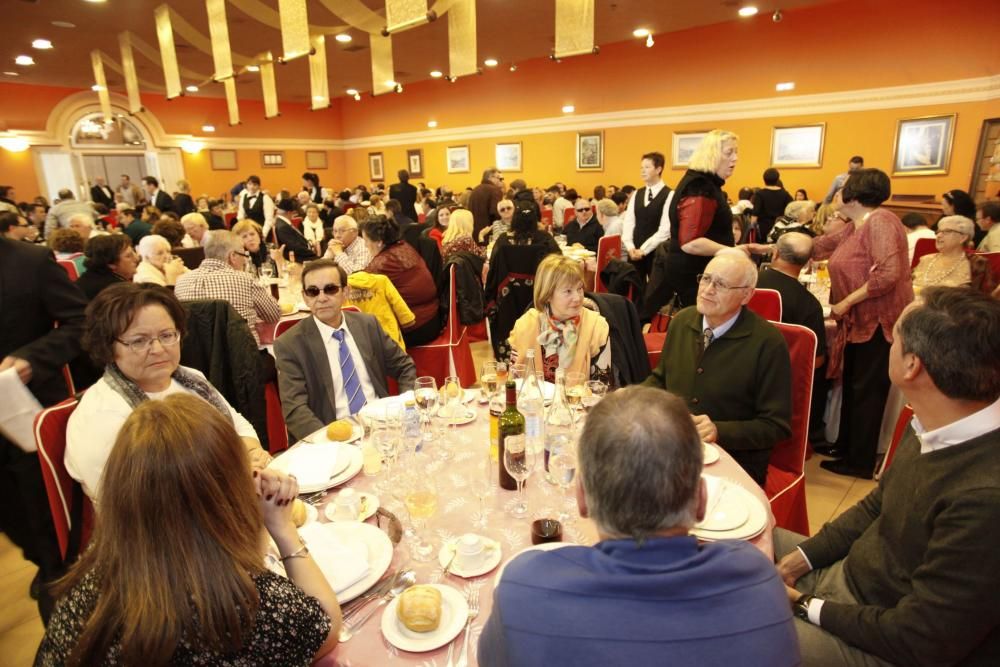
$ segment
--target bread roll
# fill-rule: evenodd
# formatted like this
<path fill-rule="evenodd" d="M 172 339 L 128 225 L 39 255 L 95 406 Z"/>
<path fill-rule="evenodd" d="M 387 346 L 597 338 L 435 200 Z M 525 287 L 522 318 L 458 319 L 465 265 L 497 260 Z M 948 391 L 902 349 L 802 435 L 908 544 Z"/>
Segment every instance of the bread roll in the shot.
<path fill-rule="evenodd" d="M 294 499 L 291 513 L 291 517 L 295 526 L 300 527 L 306 522 L 307 516 L 306 508 L 304 502 L 297 498 Z"/>
<path fill-rule="evenodd" d="M 440 591 L 431 586 L 423 585 L 418 585 L 409 588 L 400 595 L 397 610 L 397 616 L 406 628 L 414 632 L 425 633 L 436 630 L 440 625 L 442 604 Z"/>
<path fill-rule="evenodd" d="M 351 421 L 346 420 L 338 420 L 333 422 L 327 426 L 326 434 L 328 439 L 334 441 L 345 442 L 350 439 L 353 433 L 353 427 Z"/>

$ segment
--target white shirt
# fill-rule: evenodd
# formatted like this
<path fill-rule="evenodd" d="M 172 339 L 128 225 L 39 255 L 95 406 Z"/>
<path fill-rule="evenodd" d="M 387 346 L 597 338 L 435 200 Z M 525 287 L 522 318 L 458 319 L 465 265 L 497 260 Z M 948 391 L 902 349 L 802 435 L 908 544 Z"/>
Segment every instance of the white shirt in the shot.
<path fill-rule="evenodd" d="M 614 216 L 606 216 L 606 222 L 604 230 L 604 236 L 621 235 L 623 226 L 621 216 L 616 215 Z"/>
<path fill-rule="evenodd" d="M 314 316 L 313 318 L 325 346 L 335 393 L 334 399 L 337 419 L 343 419 L 350 416 L 349 397 L 345 390 L 340 365 L 340 343 L 334 338 L 333 333 L 338 330 L 344 331 L 344 342 L 349 347 L 362 392 L 369 403 L 378 398 L 373 386 L 364 360 L 349 329 L 343 319 L 339 328 L 334 328 L 322 322 Z"/>
<path fill-rule="evenodd" d="M 558 228 L 562 228 L 564 225 L 564 217 L 566 209 L 574 206 L 569 200 L 562 196 L 558 196 L 554 201 L 552 205 L 553 215 L 553 227 Z"/>
<path fill-rule="evenodd" d="M 652 252 L 662 243 L 670 239 L 669 202 L 665 202 L 659 225 L 657 229 L 639 248 L 644 257 Z M 633 240 L 636 221 L 635 214 L 636 198 L 640 190 L 635 190 L 629 200 L 622 224 L 622 243 L 628 252 L 636 249 Z M 656 198 L 665 185 L 661 179 L 656 184 L 646 185 L 647 191 L 646 197 L 649 201 L 648 192 L 652 192 L 652 199 Z"/>
<path fill-rule="evenodd" d="M 265 240 L 267 240 L 274 225 L 275 221 L 275 205 L 273 199 L 261 191 L 259 189 L 253 197 L 263 197 L 263 211 L 265 219 L 262 232 Z M 246 218 L 246 213 L 244 207 L 244 203 L 245 199 L 251 196 L 248 190 L 244 189 L 239 195 L 236 206 L 237 212 L 237 220 L 240 221 Z"/>
<path fill-rule="evenodd" d="M 923 229 L 919 229 L 907 234 L 906 240 L 907 239 L 909 259 L 912 264 L 916 244 L 919 239 L 927 238 L 932 239 L 936 239 L 936 233 L 932 230 L 928 228 Z"/>

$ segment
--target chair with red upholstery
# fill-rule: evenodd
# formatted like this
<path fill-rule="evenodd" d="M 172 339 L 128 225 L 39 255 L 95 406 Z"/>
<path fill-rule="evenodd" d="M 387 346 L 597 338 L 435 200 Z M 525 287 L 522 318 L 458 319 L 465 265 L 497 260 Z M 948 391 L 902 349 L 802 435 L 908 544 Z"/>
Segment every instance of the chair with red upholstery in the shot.
<path fill-rule="evenodd" d="M 813 331 L 803 326 L 772 321 L 773 325 L 782 333 L 788 347 L 792 372 L 791 394 L 792 398 L 791 433 L 790 437 L 776 444 L 771 454 L 765 488 L 776 523 L 780 527 L 805 535 L 810 535 L 807 509 L 804 466 L 807 451 L 817 339 Z"/>
<path fill-rule="evenodd" d="M 984 258 L 988 261 L 992 275 L 992 284 L 996 285 L 1000 285 L 1000 252 L 979 252 L 974 253 Z"/>
<path fill-rule="evenodd" d="M 75 264 L 71 259 L 58 259 L 57 262 L 67 273 L 71 281 L 75 281 L 79 278 L 79 274 Z"/>
<path fill-rule="evenodd" d="M 611 235 L 602 237 L 598 242 L 596 262 L 597 261 L 594 282 L 593 291 L 599 293 L 606 293 L 607 289 L 600 277 L 610 260 L 619 258 L 621 254 L 621 235 Z"/>
<path fill-rule="evenodd" d="M 896 423 L 891 441 L 876 475 L 876 479 L 880 479 L 890 464 L 902 439 L 902 437 L 913 416 L 913 408 L 908 404 L 903 406 Z"/>
<path fill-rule="evenodd" d="M 541 212 L 541 222 L 547 229 L 551 230 L 553 222 L 553 210 L 550 208 L 544 208 Z"/>
<path fill-rule="evenodd" d="M 447 326 L 437 339 L 425 345 L 409 347 L 407 351 L 415 365 L 418 376 L 433 376 L 440 386 L 448 376 L 458 376 L 463 387 L 468 387 L 475 383 L 478 378 L 467 334 L 467 328 L 460 323 L 457 302 L 457 290 L 455 274 L 456 267 L 452 265 L 449 269 L 449 309 Z"/>
<path fill-rule="evenodd" d="M 775 321 L 781 321 L 782 311 L 782 306 L 781 295 L 777 290 L 769 289 L 755 289 L 751 298 L 747 304 L 747 308 L 764 319 Z"/>
<path fill-rule="evenodd" d="M 938 252 L 937 251 L 936 242 L 936 238 L 922 238 L 917 240 L 914 249 L 913 257 L 911 263 L 911 268 L 916 267 L 919 261 L 922 256 Z"/>
<path fill-rule="evenodd" d="M 43 410 L 35 417 L 34 430 L 40 465 L 62 559 L 65 564 L 72 563 L 82 551 L 88 542 L 93 523 L 93 505 L 83 492 L 82 486 L 69 475 L 64 463 L 67 423 L 78 404 L 77 398 L 70 398 L 60 403 Z"/>
<path fill-rule="evenodd" d="M 645 346 L 651 369 L 655 369 L 659 362 L 665 342 L 667 332 L 671 317 L 658 313 L 651 320 L 649 330 L 643 334 Z"/>
<path fill-rule="evenodd" d="M 574 220 L 576 214 L 575 207 L 567 207 L 564 211 L 562 226 L 564 227 Z"/>

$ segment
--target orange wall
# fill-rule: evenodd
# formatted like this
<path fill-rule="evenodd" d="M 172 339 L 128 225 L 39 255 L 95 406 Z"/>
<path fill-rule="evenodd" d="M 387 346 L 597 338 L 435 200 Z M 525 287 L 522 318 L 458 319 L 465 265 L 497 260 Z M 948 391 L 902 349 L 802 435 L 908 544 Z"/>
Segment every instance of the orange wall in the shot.
<path fill-rule="evenodd" d="M 28 150 L 18 153 L 13 153 L 0 148 L 0 185 L 9 185 L 16 188 L 15 194 L 17 201 L 29 201 L 37 195 L 40 191 L 38 180 L 33 162 L 32 152 Z"/>
<path fill-rule="evenodd" d="M 295 192 L 301 188 L 301 176 L 306 170 L 316 173 L 319 178 L 321 187 L 329 187 L 339 190 L 344 186 L 344 170 L 342 164 L 342 153 L 338 151 L 327 151 L 328 169 L 306 169 L 305 149 L 284 150 L 285 164 L 283 168 L 262 168 L 261 163 L 261 151 L 240 149 L 237 152 L 237 170 L 212 170 L 209 150 L 203 150 L 196 154 L 182 153 L 186 176 L 196 196 L 205 193 L 214 196 L 229 191 L 232 186 L 250 174 L 257 174 L 261 179 L 263 188 L 273 194 L 283 188 Z"/>

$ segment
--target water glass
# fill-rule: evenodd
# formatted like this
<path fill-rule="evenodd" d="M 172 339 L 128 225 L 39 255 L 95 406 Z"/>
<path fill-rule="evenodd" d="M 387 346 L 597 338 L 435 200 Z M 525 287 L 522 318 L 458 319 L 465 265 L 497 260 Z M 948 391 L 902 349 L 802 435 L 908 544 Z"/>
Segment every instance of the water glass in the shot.
<path fill-rule="evenodd" d="M 414 397 L 421 419 L 421 430 L 423 439 L 425 443 L 430 442 L 433 438 L 431 427 L 431 416 L 438 403 L 438 393 L 435 379 L 431 376 L 422 376 L 417 378 L 414 387 Z"/>

